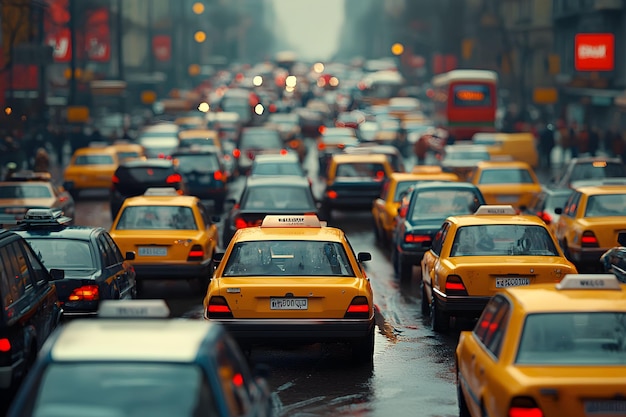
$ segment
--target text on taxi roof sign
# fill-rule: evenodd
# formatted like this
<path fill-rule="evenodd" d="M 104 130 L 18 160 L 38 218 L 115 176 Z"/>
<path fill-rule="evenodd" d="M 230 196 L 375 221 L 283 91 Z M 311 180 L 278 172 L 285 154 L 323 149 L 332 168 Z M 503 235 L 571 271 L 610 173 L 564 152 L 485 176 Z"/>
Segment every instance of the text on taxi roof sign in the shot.
<path fill-rule="evenodd" d="M 482 205 L 476 210 L 475 215 L 495 215 L 502 214 L 513 215 L 517 214 L 517 213 L 514 207 L 510 205 Z"/>
<path fill-rule="evenodd" d="M 321 223 L 316 215 L 267 215 L 264 219 L 260 227 L 322 227 Z"/>
<path fill-rule="evenodd" d="M 567 274 L 556 286 L 557 290 L 572 289 L 595 290 L 621 290 L 620 284 L 615 275 L 611 274 Z"/>

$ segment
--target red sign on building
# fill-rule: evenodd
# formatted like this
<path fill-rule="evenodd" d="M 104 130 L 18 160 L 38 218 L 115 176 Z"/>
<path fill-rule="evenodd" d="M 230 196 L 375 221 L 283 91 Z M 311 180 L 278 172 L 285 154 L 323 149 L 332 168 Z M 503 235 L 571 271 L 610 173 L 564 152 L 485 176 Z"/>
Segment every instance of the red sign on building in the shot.
<path fill-rule="evenodd" d="M 168 35 L 157 35 L 153 37 L 152 42 L 153 55 L 158 61 L 165 62 L 169 61 L 171 58 L 171 37 Z"/>
<path fill-rule="evenodd" d="M 111 54 L 110 45 L 109 11 L 105 8 L 98 8 L 88 12 L 87 22 L 85 29 L 85 49 L 90 60 L 98 62 L 108 62 Z"/>
<path fill-rule="evenodd" d="M 614 69 L 614 34 L 610 33 L 589 33 L 587 34 L 577 34 L 575 37 L 575 69 L 578 71 L 610 71 Z"/>

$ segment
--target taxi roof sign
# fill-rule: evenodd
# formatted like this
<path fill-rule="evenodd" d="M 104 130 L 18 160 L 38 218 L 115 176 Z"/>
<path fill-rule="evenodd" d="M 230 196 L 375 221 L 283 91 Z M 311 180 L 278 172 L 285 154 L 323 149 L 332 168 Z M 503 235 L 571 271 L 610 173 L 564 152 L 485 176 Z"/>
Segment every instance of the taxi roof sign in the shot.
<path fill-rule="evenodd" d="M 266 215 L 260 227 L 322 227 L 323 225 L 315 214 L 311 215 Z"/>
<path fill-rule="evenodd" d="M 503 214 L 508 215 L 516 215 L 517 213 L 514 207 L 510 205 L 482 205 L 476 210 L 475 215 L 499 215 Z"/>
<path fill-rule="evenodd" d="M 165 301 L 161 299 L 154 299 L 150 300 L 101 300 L 98 311 L 98 317 L 103 318 L 168 318 L 170 315 L 170 310 Z"/>
<path fill-rule="evenodd" d="M 620 284 L 616 276 L 612 274 L 568 274 L 555 286 L 559 290 L 571 289 L 594 290 L 621 290 Z"/>
<path fill-rule="evenodd" d="M 153 188 L 149 188 L 144 192 L 144 196 L 177 196 L 179 195 L 177 191 L 174 187 L 151 187 Z"/>

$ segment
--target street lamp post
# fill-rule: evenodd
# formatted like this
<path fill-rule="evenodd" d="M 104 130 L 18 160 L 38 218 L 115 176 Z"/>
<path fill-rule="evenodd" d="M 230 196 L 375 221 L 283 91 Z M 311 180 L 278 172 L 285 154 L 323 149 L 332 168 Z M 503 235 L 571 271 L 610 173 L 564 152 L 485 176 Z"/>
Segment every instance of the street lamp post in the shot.
<path fill-rule="evenodd" d="M 70 49 L 71 53 L 70 62 L 70 76 L 69 97 L 68 104 L 72 106 L 76 105 L 77 85 L 76 75 L 77 59 L 77 48 L 76 25 L 77 21 L 76 10 L 76 0 L 69 0 L 69 4 L 70 18 L 69 22 L 70 38 Z"/>

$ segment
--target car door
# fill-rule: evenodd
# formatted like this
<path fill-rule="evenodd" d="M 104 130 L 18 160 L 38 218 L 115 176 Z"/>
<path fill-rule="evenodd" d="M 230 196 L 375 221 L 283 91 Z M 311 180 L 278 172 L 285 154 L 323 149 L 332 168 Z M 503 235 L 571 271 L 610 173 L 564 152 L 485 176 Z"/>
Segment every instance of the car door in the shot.
<path fill-rule="evenodd" d="M 131 286 L 127 271 L 125 269 L 123 264 L 124 260 L 119 250 L 108 234 L 104 231 L 97 237 L 98 245 L 104 248 L 103 257 L 103 268 L 107 277 L 113 277 L 119 294 L 119 299 L 127 298 L 131 298 Z"/>
<path fill-rule="evenodd" d="M 422 260 L 422 279 L 424 284 L 424 288 L 429 299 L 432 299 L 432 288 L 435 269 L 441 255 L 441 251 L 450 227 L 449 222 L 444 222 L 440 230 L 436 234 L 430 250 L 426 252 Z"/>
<path fill-rule="evenodd" d="M 576 215 L 582 194 L 579 192 L 574 192 L 567 201 L 562 210 L 556 230 L 556 235 L 557 239 L 561 245 L 562 249 L 566 248 L 569 232 L 573 229 L 574 223 L 576 220 Z"/>

